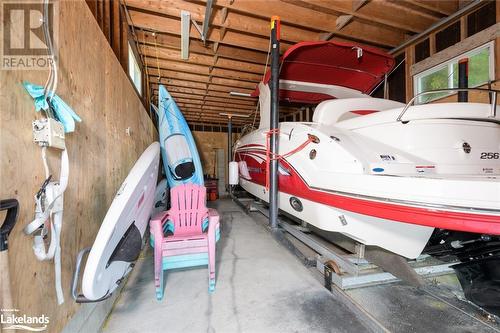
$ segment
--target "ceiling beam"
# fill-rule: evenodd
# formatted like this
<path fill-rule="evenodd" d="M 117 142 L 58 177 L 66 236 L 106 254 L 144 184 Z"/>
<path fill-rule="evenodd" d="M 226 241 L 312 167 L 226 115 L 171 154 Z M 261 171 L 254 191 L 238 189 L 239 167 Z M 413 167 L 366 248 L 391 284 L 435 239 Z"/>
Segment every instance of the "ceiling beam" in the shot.
<path fill-rule="evenodd" d="M 219 34 L 224 37 L 225 33 L 229 30 L 263 36 L 268 38 L 270 33 L 269 20 L 246 15 L 235 12 L 222 8 L 213 8 L 212 19 L 210 23 L 212 27 L 218 27 L 220 31 L 224 31 Z M 204 21 L 204 5 L 200 5 L 192 2 L 173 0 L 152 1 L 136 0 L 127 0 L 127 6 L 131 9 L 139 9 L 143 10 L 175 17 L 180 17 L 181 11 L 184 10 L 189 11 L 193 20 L 197 21 Z M 292 25 L 282 24 L 280 33 L 282 41 L 288 41 L 294 43 L 305 40 L 318 40 L 318 36 L 317 31 L 305 30 Z M 223 43 L 224 38 L 220 42 Z"/>
<path fill-rule="evenodd" d="M 408 0 L 404 2 L 395 0 L 388 0 L 383 4 L 387 5 L 392 12 L 399 10 L 405 10 L 416 15 L 422 16 L 434 20 L 439 20 L 448 15 L 445 15 L 435 11 L 429 10 L 414 3 L 409 1 Z"/>
<path fill-rule="evenodd" d="M 237 68 L 239 71 L 257 74 L 262 74 L 264 71 L 264 65 L 224 58 L 215 59 L 211 56 L 192 53 L 190 51 L 189 59 L 189 63 L 214 67 L 228 69 L 233 69 Z M 142 54 L 147 57 L 157 58 L 157 54 L 159 59 L 162 59 L 174 61 L 181 61 L 180 56 L 180 50 L 171 49 L 146 45 L 140 45 L 139 49 Z"/>
<path fill-rule="evenodd" d="M 179 93 L 188 94 L 193 96 L 197 96 L 203 98 L 207 100 L 220 100 L 229 101 L 233 103 L 241 104 L 246 103 L 251 103 L 255 104 L 258 100 L 256 98 L 236 96 L 231 95 L 227 92 L 210 91 L 210 95 L 206 95 L 206 88 L 202 89 L 186 88 L 181 86 L 177 86 L 170 84 L 165 84 L 169 92 L 174 93 Z M 155 80 L 151 80 L 151 87 L 154 91 L 158 91 L 158 82 Z"/>
<path fill-rule="evenodd" d="M 179 102 L 178 105 L 181 109 L 200 110 L 207 111 L 224 112 L 231 113 L 231 112 L 244 114 L 248 114 L 254 112 L 255 110 L 254 108 L 244 109 L 236 108 L 232 108 L 223 106 L 219 106 L 201 105 L 189 103 Z"/>
<path fill-rule="evenodd" d="M 239 109 L 247 111 L 250 110 L 255 110 L 255 106 L 251 105 L 243 105 L 239 104 L 227 103 L 194 99 L 190 97 L 178 97 L 180 96 L 175 97 L 172 95 L 174 98 L 176 102 L 180 103 L 198 105 L 202 106 L 225 107 L 229 107 L 235 109 Z"/>
<path fill-rule="evenodd" d="M 416 6 L 439 13 L 445 16 L 448 16 L 455 12 L 459 9 L 457 0 L 407 0 L 407 2 Z"/>
<path fill-rule="evenodd" d="M 355 2 L 340 0 L 284 0 L 282 1 L 290 2 L 324 12 L 329 13 L 334 13 L 353 16 L 354 18 L 359 19 L 363 22 L 368 24 L 373 23 L 383 26 L 390 29 L 399 29 L 408 32 L 419 33 L 438 20 L 438 18 L 430 18 L 425 15 L 420 15 L 403 7 L 398 10 L 396 16 L 390 6 L 390 2 L 373 0 L 361 7 L 354 9 Z"/>
<path fill-rule="evenodd" d="M 202 82 L 190 81 L 179 79 L 175 79 L 163 77 L 160 80 L 161 83 L 167 86 L 185 87 L 190 88 L 201 89 L 207 91 L 211 91 L 224 92 L 228 94 L 230 91 L 234 91 L 244 93 L 252 93 L 255 89 L 249 89 L 236 86 L 234 87 L 227 86 L 215 84 L 204 83 Z M 157 78 L 150 78 L 150 83 L 158 83 Z"/>
<path fill-rule="evenodd" d="M 222 116 L 218 114 L 220 113 L 205 113 L 201 114 L 197 111 L 194 111 L 186 110 L 182 112 L 187 121 L 193 120 L 202 122 L 205 121 L 219 121 L 223 123 L 227 123 L 227 116 Z M 249 121 L 253 121 L 253 117 L 243 118 L 238 117 L 234 117 L 232 120 L 233 123 L 237 123 L 242 124 L 246 123 Z"/>
<path fill-rule="evenodd" d="M 285 4 L 281 1 L 268 1 L 222 0 L 218 0 L 215 6 L 222 7 L 227 7 L 230 12 L 237 12 L 260 17 L 268 21 L 271 16 L 279 13 L 283 25 L 290 24 L 299 26 L 305 29 L 315 30 L 319 32 L 334 32 L 336 36 L 363 42 L 369 44 L 382 46 L 399 45 L 404 39 L 404 32 L 375 26 L 355 21 L 350 24 L 342 30 L 337 31 L 336 24 L 337 15 L 330 13 L 325 13 L 300 6 L 290 3 Z"/>
<path fill-rule="evenodd" d="M 236 106 L 251 107 L 255 107 L 257 100 L 251 101 L 236 99 L 230 98 L 231 99 L 226 98 L 203 95 L 187 94 L 169 91 L 174 98 L 179 98 L 190 99 L 190 100 L 209 103 L 209 102 L 214 103 L 219 103 Z M 157 92 L 154 89 L 153 92 Z"/>
<path fill-rule="evenodd" d="M 246 88 L 254 90 L 257 84 L 256 82 L 243 81 L 218 77 L 211 77 L 205 74 L 196 74 L 163 69 L 160 68 L 160 73 L 156 67 L 151 67 L 147 70 L 149 71 L 149 75 L 154 77 L 157 79 L 158 76 L 165 78 L 170 78 L 189 81 L 207 83 L 221 85 L 229 87 Z"/>
<path fill-rule="evenodd" d="M 146 13 L 133 10 L 129 10 L 131 20 L 135 27 L 155 31 L 173 34 L 181 36 L 181 27 L 179 19 L 156 15 L 150 12 Z M 220 28 L 212 27 L 207 35 L 207 39 L 212 42 L 217 41 L 220 43 L 245 48 L 258 50 L 267 52 L 269 43 L 268 38 L 260 37 L 254 35 L 250 35 L 231 30 L 227 30 L 224 35 L 222 40 L 219 40 Z M 284 51 L 294 43 L 281 42 L 281 44 Z M 191 35 L 196 37 L 197 32 L 196 28 L 192 25 L 191 30 Z"/>
<path fill-rule="evenodd" d="M 150 69 L 156 69 L 157 73 L 158 66 L 162 70 L 173 70 L 182 73 L 199 74 L 208 76 L 210 75 L 215 77 L 226 78 L 243 81 L 257 83 L 262 80 L 262 76 L 257 74 L 245 72 L 240 72 L 236 70 L 223 69 L 210 66 L 193 64 L 186 62 L 180 62 L 162 59 L 158 59 L 151 57 L 145 57 L 145 65 Z"/>
<path fill-rule="evenodd" d="M 217 50 L 217 54 L 222 57 L 256 63 L 261 64 L 265 64 L 266 60 L 266 53 L 227 45 L 220 45 Z M 152 46 L 157 45 L 168 48 L 180 50 L 180 37 L 174 34 L 156 33 L 154 37 L 151 31 L 137 30 L 136 33 L 138 42 Z M 202 42 L 192 39 L 190 42 L 190 52 L 213 56 L 215 53 L 210 45 L 213 43 L 207 41 L 207 46 L 204 46 Z"/>

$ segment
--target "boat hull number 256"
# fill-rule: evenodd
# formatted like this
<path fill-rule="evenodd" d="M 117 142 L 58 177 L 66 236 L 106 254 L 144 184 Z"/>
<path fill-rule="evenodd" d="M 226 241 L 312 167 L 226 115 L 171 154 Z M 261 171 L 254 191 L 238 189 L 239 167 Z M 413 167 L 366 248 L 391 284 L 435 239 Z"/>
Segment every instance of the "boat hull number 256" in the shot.
<path fill-rule="evenodd" d="M 498 152 L 481 152 L 480 159 L 499 159 L 500 157 L 500 153 Z"/>

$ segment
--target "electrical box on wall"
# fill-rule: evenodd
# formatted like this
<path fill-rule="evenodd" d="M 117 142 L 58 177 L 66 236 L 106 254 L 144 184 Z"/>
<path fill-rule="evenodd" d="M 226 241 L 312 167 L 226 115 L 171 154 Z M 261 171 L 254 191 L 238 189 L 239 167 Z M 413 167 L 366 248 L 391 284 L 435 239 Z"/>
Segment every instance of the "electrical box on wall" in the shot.
<path fill-rule="evenodd" d="M 44 118 L 37 120 L 33 121 L 33 132 L 34 142 L 39 144 L 41 146 L 51 147 L 61 149 L 65 149 L 65 137 L 64 128 L 62 123 L 52 118 Z"/>

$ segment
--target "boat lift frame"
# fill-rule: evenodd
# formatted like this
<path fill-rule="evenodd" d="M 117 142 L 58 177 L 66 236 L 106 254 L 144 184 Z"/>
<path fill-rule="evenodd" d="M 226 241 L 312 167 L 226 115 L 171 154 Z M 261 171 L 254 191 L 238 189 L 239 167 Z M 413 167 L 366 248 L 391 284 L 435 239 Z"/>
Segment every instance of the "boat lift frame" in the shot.
<path fill-rule="evenodd" d="M 330 291 L 332 284 L 343 290 L 396 282 L 401 281 L 401 279 L 375 265 L 368 261 L 365 257 L 366 245 L 355 242 L 355 253 L 346 253 L 340 249 L 337 251 L 327 246 L 317 238 L 310 235 L 305 227 L 302 225 L 291 224 L 292 220 L 281 214 L 277 220 L 280 230 L 296 239 L 316 253 L 313 259 L 316 268 L 325 278 L 325 285 Z M 408 263 L 418 276 L 427 278 L 440 276 L 454 273 L 452 266 L 457 262 L 443 263 L 438 263 L 429 256 L 423 255 L 414 260 L 410 260 Z M 264 216 L 269 217 L 269 210 L 261 203 L 253 199 L 241 199 L 232 194 L 231 196 L 234 202 L 240 206 L 247 214 L 251 212 L 261 212 Z M 295 251 L 302 252 L 300 248 L 294 246 L 292 242 L 287 242 L 288 246 L 293 246 Z"/>

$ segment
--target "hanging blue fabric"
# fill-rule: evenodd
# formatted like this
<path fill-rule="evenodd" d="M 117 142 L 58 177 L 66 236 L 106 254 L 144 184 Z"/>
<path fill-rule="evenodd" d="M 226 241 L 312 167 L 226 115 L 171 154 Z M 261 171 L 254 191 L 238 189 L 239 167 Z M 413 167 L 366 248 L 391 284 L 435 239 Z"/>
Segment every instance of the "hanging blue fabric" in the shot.
<path fill-rule="evenodd" d="M 54 111 L 58 119 L 63 125 L 66 133 L 73 132 L 75 128 L 75 121 L 80 122 L 82 121 L 80 117 L 73 111 L 71 107 L 62 100 L 58 95 L 54 95 L 50 102 L 50 106 Z M 35 109 L 38 113 L 41 110 L 45 110 L 45 111 L 49 109 L 49 102 L 45 98 L 45 94 L 44 87 L 40 86 L 24 81 L 23 84 L 26 90 L 31 96 L 34 99 Z"/>

